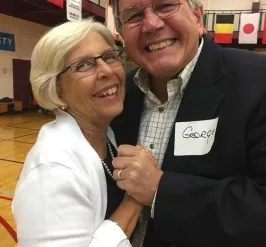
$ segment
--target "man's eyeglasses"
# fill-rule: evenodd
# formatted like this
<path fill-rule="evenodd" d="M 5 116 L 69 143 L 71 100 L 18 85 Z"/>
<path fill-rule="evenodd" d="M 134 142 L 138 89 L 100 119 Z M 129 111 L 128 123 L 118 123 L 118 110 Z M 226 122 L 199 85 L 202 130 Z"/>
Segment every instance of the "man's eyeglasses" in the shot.
<path fill-rule="evenodd" d="M 170 17 L 171 16 L 175 14 L 179 9 L 180 5 L 180 1 L 178 0 L 165 0 L 160 3 L 148 5 L 143 7 L 137 6 L 130 6 L 130 7 L 123 10 L 121 12 L 118 17 L 120 20 L 123 26 L 130 27 L 134 27 L 138 25 L 142 22 L 145 17 L 145 10 L 148 8 L 152 8 L 153 12 L 158 16 L 162 18 Z"/>
<path fill-rule="evenodd" d="M 121 58 L 123 53 L 123 50 L 118 49 L 116 50 L 112 50 L 105 52 L 101 55 L 96 57 L 90 57 L 82 59 L 73 63 L 66 67 L 57 75 L 57 79 L 64 73 L 68 71 L 69 69 L 73 72 L 86 72 L 86 75 L 91 75 L 95 73 L 96 65 L 96 60 L 100 58 L 112 68 L 119 66 L 123 63 L 122 62 Z"/>

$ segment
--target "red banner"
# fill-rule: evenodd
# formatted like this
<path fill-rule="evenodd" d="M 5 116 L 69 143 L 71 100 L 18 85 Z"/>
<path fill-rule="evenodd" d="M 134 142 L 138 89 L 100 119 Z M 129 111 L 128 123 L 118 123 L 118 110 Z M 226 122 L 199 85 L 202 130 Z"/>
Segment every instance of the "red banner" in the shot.
<path fill-rule="evenodd" d="M 62 8 L 63 8 L 64 4 L 64 0 L 47 0 L 47 1 L 56 5 Z"/>
<path fill-rule="evenodd" d="M 264 14 L 264 28 L 262 34 L 262 44 L 266 44 L 266 14 Z"/>

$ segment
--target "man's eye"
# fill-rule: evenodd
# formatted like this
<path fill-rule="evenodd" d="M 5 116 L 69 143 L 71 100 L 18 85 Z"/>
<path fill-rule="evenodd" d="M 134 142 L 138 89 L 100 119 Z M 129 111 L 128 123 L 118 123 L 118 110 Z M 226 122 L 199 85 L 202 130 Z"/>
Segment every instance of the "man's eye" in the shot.
<path fill-rule="evenodd" d="M 128 18 L 126 22 L 129 23 L 134 23 L 138 22 L 142 20 L 144 15 L 143 12 L 139 12 L 129 17 Z"/>
<path fill-rule="evenodd" d="M 164 3 L 166 4 L 158 4 L 155 9 L 156 12 L 161 13 L 166 13 L 173 10 L 173 9 L 177 7 L 173 4 L 169 3 Z"/>
<path fill-rule="evenodd" d="M 76 71 L 79 72 L 83 72 L 88 70 L 94 67 L 94 65 L 91 61 L 85 60 L 80 62 L 76 65 Z"/>

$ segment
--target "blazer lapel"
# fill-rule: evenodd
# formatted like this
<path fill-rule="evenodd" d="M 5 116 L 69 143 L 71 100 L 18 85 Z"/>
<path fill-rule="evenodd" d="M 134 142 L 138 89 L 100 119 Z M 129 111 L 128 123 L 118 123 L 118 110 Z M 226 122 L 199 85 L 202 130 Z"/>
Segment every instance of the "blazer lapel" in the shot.
<path fill-rule="evenodd" d="M 185 90 L 184 95 L 179 108 L 175 122 L 181 122 L 207 120 L 215 118 L 220 105 L 222 103 L 224 96 L 214 85 L 225 76 L 225 70 L 222 61 L 222 51 L 220 47 L 207 38 L 204 38 L 204 45 L 196 65 L 186 89 Z M 182 156 L 174 157 L 175 125 L 174 125 L 172 130 L 164 160 L 162 167 L 162 170 L 176 172 L 184 172 L 191 156 Z"/>
<path fill-rule="evenodd" d="M 139 129 L 139 125 L 142 109 L 143 95 L 132 80 L 136 72 L 136 69 L 127 75 L 126 86 L 126 95 L 123 112 L 112 121 L 111 127 L 115 135 L 109 131 L 108 136 L 113 142 L 111 143 L 116 143 L 118 147 L 122 144 L 127 144 L 136 145 L 138 136 Z M 107 205 L 106 218 L 109 218 L 110 216 L 120 204 L 124 197 L 124 191 L 123 191 L 117 187 L 116 183 L 107 179 L 107 190 L 108 196 Z M 115 137 L 115 139 L 111 137 Z"/>
<path fill-rule="evenodd" d="M 140 120 L 143 107 L 143 99 L 144 95 L 141 91 L 136 85 L 133 80 L 133 78 L 137 70 L 133 70 L 127 75 L 126 84 L 126 95 L 123 112 L 116 118 L 112 121 L 111 126 L 115 133 L 116 140 L 118 145 L 125 144 L 136 145 L 138 137 Z"/>

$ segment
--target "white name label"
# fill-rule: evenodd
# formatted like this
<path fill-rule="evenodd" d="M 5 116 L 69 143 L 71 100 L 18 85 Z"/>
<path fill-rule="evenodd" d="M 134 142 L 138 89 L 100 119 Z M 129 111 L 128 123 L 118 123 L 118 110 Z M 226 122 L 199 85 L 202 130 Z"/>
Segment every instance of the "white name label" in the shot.
<path fill-rule="evenodd" d="M 218 118 L 215 119 L 199 121 L 185 122 L 177 122 L 175 125 L 175 138 L 174 155 L 177 156 L 198 155 L 202 155 L 206 154 L 210 151 L 215 139 L 216 130 L 218 122 Z"/>

